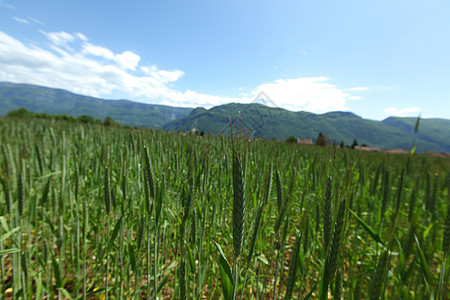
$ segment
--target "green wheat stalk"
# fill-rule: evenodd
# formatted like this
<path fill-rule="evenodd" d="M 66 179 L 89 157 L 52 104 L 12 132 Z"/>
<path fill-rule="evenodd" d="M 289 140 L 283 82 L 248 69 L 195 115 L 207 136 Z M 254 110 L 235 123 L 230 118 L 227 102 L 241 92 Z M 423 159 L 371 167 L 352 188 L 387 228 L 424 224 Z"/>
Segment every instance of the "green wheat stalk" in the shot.
<path fill-rule="evenodd" d="M 324 201 L 324 219 L 323 217 L 324 223 L 324 252 L 326 256 L 327 252 L 331 240 L 332 222 L 332 177 L 328 175 L 326 183 L 326 187 Z"/>
<path fill-rule="evenodd" d="M 383 282 L 385 278 L 387 270 L 388 262 L 389 251 L 386 248 L 382 250 L 381 255 L 380 255 L 378 260 L 377 267 L 371 281 L 370 294 L 370 299 L 372 300 L 376 300 L 380 299 L 381 292 L 382 290 Z"/>
<path fill-rule="evenodd" d="M 345 197 L 340 203 L 336 220 L 334 228 L 333 236 L 330 247 L 329 252 L 326 259 L 325 264 L 324 270 L 322 276 L 321 291 L 318 298 L 322 300 L 327 298 L 328 291 L 328 287 L 331 280 L 334 276 L 336 271 L 343 231 L 344 227 L 346 212 L 346 202 Z"/>

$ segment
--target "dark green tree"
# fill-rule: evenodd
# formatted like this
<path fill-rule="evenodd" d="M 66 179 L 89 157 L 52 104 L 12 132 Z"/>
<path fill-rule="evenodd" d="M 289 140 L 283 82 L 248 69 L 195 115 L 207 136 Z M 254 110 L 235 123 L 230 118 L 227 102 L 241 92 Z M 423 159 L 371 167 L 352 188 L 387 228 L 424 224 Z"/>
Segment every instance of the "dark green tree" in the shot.
<path fill-rule="evenodd" d="M 324 135 L 320 132 L 317 138 L 316 137 L 316 142 L 315 144 L 319 146 L 322 146 L 323 147 L 327 145 L 329 141 L 329 138 L 328 137 Z"/>
<path fill-rule="evenodd" d="M 287 143 L 293 143 L 291 144 L 297 143 L 297 139 L 293 136 L 291 136 L 287 139 L 286 140 Z"/>
<path fill-rule="evenodd" d="M 93 123 L 95 122 L 93 117 L 92 117 L 88 115 L 82 115 L 78 117 L 78 120 L 83 123 Z"/>
<path fill-rule="evenodd" d="M 116 124 L 114 120 L 110 117 L 108 117 L 110 116 L 106 117 L 103 123 L 103 125 L 108 126 L 115 126 Z"/>
<path fill-rule="evenodd" d="M 10 117 L 30 117 L 30 115 L 34 113 L 31 112 L 31 113 L 25 108 L 21 108 L 17 110 L 13 110 L 9 112 L 8 112 L 7 116 Z"/>

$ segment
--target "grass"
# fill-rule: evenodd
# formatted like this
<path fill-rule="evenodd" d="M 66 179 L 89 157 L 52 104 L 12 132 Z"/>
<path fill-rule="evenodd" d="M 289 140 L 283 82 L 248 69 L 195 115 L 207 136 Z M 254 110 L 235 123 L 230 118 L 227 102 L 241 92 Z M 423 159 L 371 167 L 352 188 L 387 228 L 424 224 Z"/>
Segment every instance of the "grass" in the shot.
<path fill-rule="evenodd" d="M 328 299 L 332 296 L 345 299 L 392 298 L 408 299 L 449 298 L 449 267 L 446 262 L 449 252 L 449 207 L 450 163 L 449 159 L 420 155 L 404 156 L 288 144 L 271 141 L 251 141 L 243 137 L 201 137 L 160 131 L 107 127 L 89 124 L 76 124 L 45 120 L 22 120 L 0 118 L 0 161 L 0 292 L 4 299 L 34 298 L 49 299 L 274 299 Z"/>

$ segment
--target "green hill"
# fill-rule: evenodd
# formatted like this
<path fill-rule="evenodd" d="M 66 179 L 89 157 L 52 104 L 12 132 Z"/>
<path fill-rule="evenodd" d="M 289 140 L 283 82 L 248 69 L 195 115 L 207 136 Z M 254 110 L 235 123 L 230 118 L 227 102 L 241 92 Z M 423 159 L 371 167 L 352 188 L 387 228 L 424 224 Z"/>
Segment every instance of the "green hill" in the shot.
<path fill-rule="evenodd" d="M 427 151 L 434 151 L 450 153 L 450 120 L 444 119 L 431 118 L 429 119 L 420 119 L 419 128 L 417 136 L 417 148 Z M 416 122 L 416 118 L 400 117 L 390 117 L 382 121 L 383 124 L 386 124 L 401 130 L 411 138 L 414 138 L 414 130 Z M 442 145 L 441 150 L 436 150 L 435 145 L 437 144 Z"/>
<path fill-rule="evenodd" d="M 0 115 L 6 115 L 9 111 L 24 108 L 37 113 L 56 114 L 66 114 L 72 116 L 88 115 L 102 120 L 109 116 L 118 123 L 125 125 L 149 127 L 175 131 L 188 131 L 195 128 L 206 133 L 219 135 L 223 134 L 228 135 L 230 130 L 229 117 L 233 123 L 234 128 L 238 127 L 240 111 L 240 122 L 243 134 L 248 136 L 282 140 L 292 136 L 311 139 L 315 140 L 320 132 L 339 144 L 343 142 L 347 145 L 351 145 L 356 138 L 359 145 L 365 144 L 383 149 L 391 149 L 396 148 L 411 149 L 414 144 L 414 134 L 415 118 L 405 118 L 391 117 L 381 121 L 366 120 L 350 112 L 333 112 L 322 114 L 315 114 L 301 111 L 296 112 L 255 103 L 251 104 L 244 104 L 232 103 L 214 107 L 208 110 L 201 108 L 183 108 L 141 103 L 124 100 L 106 100 L 78 95 L 64 90 L 24 84 L 0 83 Z M 417 152 L 432 151 L 450 153 L 450 120 L 442 119 L 421 119 L 416 141 Z"/>
<path fill-rule="evenodd" d="M 269 107 L 259 104 L 242 104 L 232 103 L 208 109 L 200 108 L 195 109 L 186 117 L 170 122 L 162 129 L 187 131 L 194 128 L 209 134 L 229 134 L 230 127 L 229 122 L 229 116 L 237 127 L 239 111 L 242 131 L 250 137 L 261 137 L 267 139 L 286 139 L 290 136 L 315 139 L 320 132 L 339 144 L 342 140 L 347 145 L 351 145 L 356 138 L 359 145 L 364 144 L 383 149 L 403 148 L 409 150 L 413 146 L 414 136 L 412 132 L 405 132 L 405 126 L 415 125 L 416 118 L 390 118 L 404 120 L 406 125 L 402 126 L 387 119 L 381 122 L 364 119 L 350 112 L 333 112 L 322 114 L 316 114 L 305 112 L 294 112 L 278 108 Z M 425 151 L 450 152 L 450 120 L 439 120 L 440 122 L 430 119 L 423 119 L 420 124 L 417 140 L 417 151 L 421 152 Z"/>
<path fill-rule="evenodd" d="M 103 119 L 109 116 L 118 123 L 126 125 L 160 128 L 167 122 L 183 117 L 189 114 L 193 110 L 190 108 L 183 108 L 133 102 L 126 100 L 106 100 L 79 95 L 63 90 L 24 84 L 17 84 L 0 82 L 0 115 L 6 115 L 9 111 L 18 109 L 22 107 L 37 113 L 58 114 L 65 114 L 77 117 L 81 115 L 89 115 L 95 118 Z"/>

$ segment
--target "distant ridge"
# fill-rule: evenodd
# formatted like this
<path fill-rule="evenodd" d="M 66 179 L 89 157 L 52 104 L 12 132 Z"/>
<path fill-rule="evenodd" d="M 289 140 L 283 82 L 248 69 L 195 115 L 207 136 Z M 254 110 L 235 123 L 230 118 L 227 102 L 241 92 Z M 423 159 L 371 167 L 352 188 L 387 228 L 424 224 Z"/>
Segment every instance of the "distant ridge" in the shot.
<path fill-rule="evenodd" d="M 109 116 L 119 123 L 134 126 L 140 126 L 152 128 L 161 128 L 165 123 L 188 115 L 192 110 L 192 108 L 184 108 L 134 102 L 127 100 L 107 100 L 91 97 L 79 95 L 65 90 L 44 87 L 26 84 L 19 84 L 0 82 L 0 115 L 6 115 L 9 111 L 18 109 L 22 107 L 34 112 L 52 114 L 65 114 L 77 117 L 85 114 L 97 118 L 103 119 Z"/>
<path fill-rule="evenodd" d="M 351 145 L 355 138 L 360 146 L 364 144 L 383 149 L 393 149 L 397 148 L 412 149 L 414 141 L 414 129 L 416 118 L 402 118 L 392 117 L 380 122 L 361 118 L 353 113 L 340 111 L 317 114 L 302 111 L 294 112 L 279 108 L 270 107 L 259 104 L 247 104 L 232 103 L 224 105 L 217 106 L 207 110 L 203 108 L 197 108 L 185 117 L 169 122 L 162 129 L 187 131 L 194 128 L 205 133 L 216 134 L 229 134 L 229 117 L 236 121 L 239 113 L 243 130 L 251 137 L 261 137 L 267 139 L 286 139 L 291 136 L 315 140 L 320 132 L 327 136 L 339 145 L 341 141 L 346 145 Z M 450 153 L 450 120 L 442 119 L 421 119 L 416 144 L 418 152 L 430 151 Z"/>
<path fill-rule="evenodd" d="M 187 132 L 194 128 L 201 132 L 212 134 L 229 134 L 229 116 L 236 125 L 240 114 L 241 127 L 247 136 L 283 140 L 291 136 L 315 140 L 320 132 L 339 144 L 351 145 L 355 138 L 360 146 L 364 144 L 383 149 L 392 149 L 401 148 L 409 150 L 413 147 L 414 139 L 414 129 L 416 118 L 408 118 L 390 117 L 382 121 L 367 120 L 350 112 L 339 111 L 317 114 L 302 111 L 296 112 L 272 106 L 266 106 L 268 99 L 263 99 L 262 103 L 243 104 L 237 103 L 231 103 L 207 109 L 200 107 L 194 109 L 133 102 L 128 100 L 107 100 L 79 95 L 63 90 L 25 84 L 19 84 L 0 82 L 0 115 L 6 115 L 9 111 L 18 109 L 22 107 L 34 112 L 41 112 L 49 114 L 65 114 L 77 117 L 84 114 L 97 118 L 103 119 L 110 115 L 118 124 Z M 421 152 L 430 151 L 450 153 L 450 119 L 421 119 L 416 141 L 417 151 Z"/>

